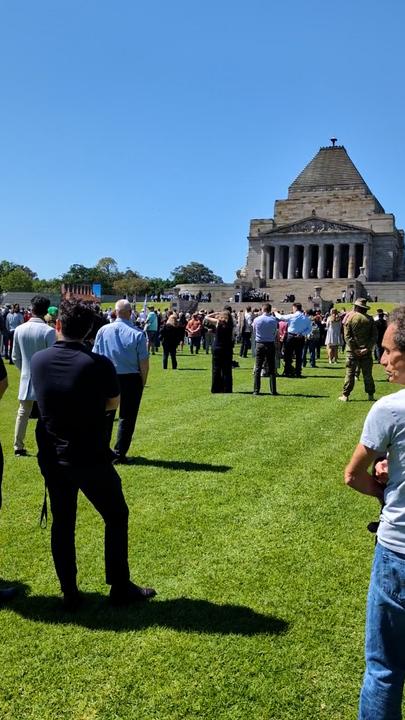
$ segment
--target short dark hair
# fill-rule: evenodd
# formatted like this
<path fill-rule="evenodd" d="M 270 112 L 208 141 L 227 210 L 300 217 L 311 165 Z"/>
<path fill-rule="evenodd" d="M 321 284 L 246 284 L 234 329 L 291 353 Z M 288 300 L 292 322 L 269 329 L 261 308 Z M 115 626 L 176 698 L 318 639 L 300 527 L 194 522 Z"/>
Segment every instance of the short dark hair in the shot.
<path fill-rule="evenodd" d="M 75 339 L 83 339 L 89 332 L 92 328 L 95 315 L 93 308 L 81 301 L 77 300 L 63 300 L 60 306 L 59 313 L 59 317 L 61 324 L 62 333 L 65 337 Z"/>
<path fill-rule="evenodd" d="M 294 302 L 293 305 L 293 307 L 296 307 L 298 311 L 302 311 L 302 304 L 299 302 Z"/>
<path fill-rule="evenodd" d="M 262 310 L 266 313 L 270 313 L 271 311 L 271 304 L 269 303 L 266 303 L 262 304 Z"/>
<path fill-rule="evenodd" d="M 400 306 L 393 309 L 389 314 L 388 320 L 389 324 L 395 324 L 396 328 L 394 335 L 394 341 L 396 346 L 401 352 L 405 352 L 405 306 Z"/>
<path fill-rule="evenodd" d="M 37 316 L 43 317 L 47 312 L 51 304 L 49 298 L 39 295 L 35 295 L 31 300 L 31 304 L 32 312 Z"/>

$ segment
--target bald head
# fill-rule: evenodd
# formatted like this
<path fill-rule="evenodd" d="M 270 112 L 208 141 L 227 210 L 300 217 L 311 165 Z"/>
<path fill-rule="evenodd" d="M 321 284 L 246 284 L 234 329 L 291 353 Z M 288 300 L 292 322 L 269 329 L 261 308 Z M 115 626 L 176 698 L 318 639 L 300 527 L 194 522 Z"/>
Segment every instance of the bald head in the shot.
<path fill-rule="evenodd" d="M 117 301 L 115 305 L 115 309 L 117 316 L 117 317 L 129 320 L 131 316 L 131 306 L 128 300 L 122 299 Z"/>

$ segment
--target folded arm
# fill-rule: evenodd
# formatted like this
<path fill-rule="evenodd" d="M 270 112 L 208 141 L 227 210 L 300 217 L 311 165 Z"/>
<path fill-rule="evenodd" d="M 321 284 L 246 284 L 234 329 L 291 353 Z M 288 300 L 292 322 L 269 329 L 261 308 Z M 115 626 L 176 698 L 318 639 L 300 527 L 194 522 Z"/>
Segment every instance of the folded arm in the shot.
<path fill-rule="evenodd" d="M 359 443 L 356 448 L 349 463 L 346 468 L 344 478 L 347 485 L 361 493 L 376 497 L 380 500 L 383 500 L 384 492 L 384 488 L 377 480 L 374 475 L 370 474 L 368 470 L 374 461 L 381 456 L 381 452 L 369 448 Z"/>

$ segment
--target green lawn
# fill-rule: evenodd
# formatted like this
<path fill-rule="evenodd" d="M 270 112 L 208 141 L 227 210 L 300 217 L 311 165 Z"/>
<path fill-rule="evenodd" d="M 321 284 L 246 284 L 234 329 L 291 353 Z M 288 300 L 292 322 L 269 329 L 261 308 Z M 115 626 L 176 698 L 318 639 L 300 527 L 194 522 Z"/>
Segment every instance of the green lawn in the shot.
<path fill-rule="evenodd" d="M 4 720 L 176 720 L 194 718 L 241 720 L 310 720 L 354 719 L 363 668 L 364 609 L 374 542 L 365 525 L 377 517 L 377 502 L 344 488 L 342 476 L 370 405 L 359 381 L 348 404 L 338 403 L 345 365 L 329 366 L 323 357 L 317 369 L 306 369 L 303 380 L 278 379 L 279 397 L 252 395 L 252 360 L 248 357 L 234 373 L 234 394 L 210 396 L 210 357 L 185 352 L 179 356 L 179 371 L 161 371 L 161 354 L 151 358 L 152 367 L 132 448 L 136 463 L 119 469 L 130 510 L 130 559 L 134 581 L 155 585 L 159 596 L 147 606 L 126 610 L 109 609 L 103 575 L 103 526 L 93 508 L 83 498 L 79 507 L 77 539 L 80 588 L 87 594 L 84 609 L 75 616 L 62 614 L 50 550 L 50 531 L 37 527 L 44 489 L 35 460 L 34 422 L 30 426 L 27 445 L 32 457 L 13 458 L 12 439 L 17 400 L 18 372 L 9 367 L 10 387 L 1 404 L 1 435 L 5 456 L 4 503 L 0 522 L 1 576 L 24 585 L 27 593 L 1 612 L 1 650 L 0 717 Z M 378 397 L 391 391 L 380 367 L 374 366 Z"/>

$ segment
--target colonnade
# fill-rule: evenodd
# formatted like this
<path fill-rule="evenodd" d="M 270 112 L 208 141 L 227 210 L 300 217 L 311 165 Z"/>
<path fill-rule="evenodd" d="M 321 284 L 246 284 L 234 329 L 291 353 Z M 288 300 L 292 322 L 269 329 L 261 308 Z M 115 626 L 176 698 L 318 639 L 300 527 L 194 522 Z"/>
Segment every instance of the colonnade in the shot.
<path fill-rule="evenodd" d="M 344 278 L 353 279 L 358 276 L 360 267 L 364 267 L 364 273 L 368 276 L 370 260 L 370 249 L 368 243 L 324 243 L 318 244 L 308 243 L 302 244 L 281 242 L 262 246 L 261 254 L 261 265 L 260 274 L 263 279 L 293 279 L 300 278 L 304 279 L 315 278 L 319 279 L 328 278 Z"/>

